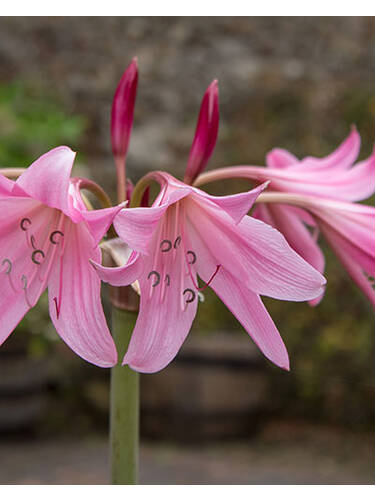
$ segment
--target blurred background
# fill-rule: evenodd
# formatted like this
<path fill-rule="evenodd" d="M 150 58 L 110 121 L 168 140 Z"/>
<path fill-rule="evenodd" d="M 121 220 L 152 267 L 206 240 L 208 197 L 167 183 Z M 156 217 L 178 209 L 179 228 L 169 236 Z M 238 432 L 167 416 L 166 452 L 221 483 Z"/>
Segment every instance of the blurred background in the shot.
<path fill-rule="evenodd" d="M 165 169 L 180 177 L 183 173 L 194 132 L 201 97 L 212 79 L 219 78 L 221 119 L 218 143 L 208 168 L 237 164 L 263 164 L 266 152 L 276 146 L 287 148 L 299 156 L 328 154 L 344 139 L 355 122 L 363 139 L 360 159 L 370 155 L 375 137 L 375 18 L 32 18 L 0 18 L 0 166 L 25 167 L 48 149 L 65 143 L 78 152 L 75 173 L 92 177 L 115 198 L 115 172 L 111 156 L 109 128 L 111 100 L 118 81 L 133 56 L 138 55 L 140 76 L 133 132 L 128 160 L 128 173 L 134 181 L 151 169 Z M 174 363 L 158 374 L 141 376 L 142 410 L 141 482 L 166 484 L 253 483 L 374 483 L 375 446 L 375 326 L 372 308 L 350 281 L 322 241 L 327 261 L 328 286 L 325 299 L 317 308 L 268 299 L 264 300 L 286 343 L 292 361 L 290 374 L 274 367 L 257 351 L 249 337 L 211 291 L 206 291 L 191 334 Z M 0 349 L 0 483 L 94 484 L 108 482 L 107 438 L 109 371 L 92 366 L 78 358 L 59 340 L 49 320 L 45 297 Z M 249 189 L 250 183 L 218 185 L 217 192 Z"/>

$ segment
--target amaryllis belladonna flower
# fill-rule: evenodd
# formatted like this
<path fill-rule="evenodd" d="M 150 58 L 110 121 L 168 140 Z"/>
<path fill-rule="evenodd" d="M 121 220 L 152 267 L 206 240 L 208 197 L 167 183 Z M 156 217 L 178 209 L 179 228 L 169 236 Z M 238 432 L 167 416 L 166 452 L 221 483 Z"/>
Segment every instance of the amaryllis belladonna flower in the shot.
<path fill-rule="evenodd" d="M 69 178 L 75 155 L 68 147 L 61 146 L 52 150 L 38 159 L 14 182 L 0 175 L 0 343 L 4 342 L 28 310 L 36 304 L 43 291 L 48 287 L 50 316 L 60 337 L 79 355 L 86 360 L 103 367 L 115 365 L 117 359 L 117 352 L 105 320 L 100 298 L 100 281 L 89 260 L 100 262 L 101 256 L 98 244 L 110 226 L 114 217 L 121 207 L 88 211 L 81 198 L 77 184 Z"/>
<path fill-rule="evenodd" d="M 265 355 L 276 364 L 285 369 L 289 368 L 288 355 L 279 333 L 261 301 L 259 294 L 285 300 L 300 301 L 314 298 L 321 294 L 325 281 L 324 277 L 293 251 L 279 232 L 267 225 L 246 215 L 265 185 L 241 194 L 219 197 L 212 196 L 179 181 L 164 172 L 150 173 L 148 178 L 157 180 L 161 186 L 161 190 L 152 207 L 133 209 L 154 214 L 154 219 L 141 227 L 148 228 L 147 234 L 143 234 L 123 210 L 117 216 L 114 223 L 118 234 L 134 251 L 126 265 L 116 268 L 105 268 L 97 263 L 93 263 L 102 279 L 116 286 L 127 284 L 138 274 L 141 294 L 139 315 L 123 363 L 140 372 L 155 372 L 166 366 L 176 355 L 189 331 L 197 310 L 199 292 L 209 285 L 239 320 Z M 198 274 L 203 281 L 202 287 L 198 282 Z M 153 236 L 149 242 L 150 232 Z"/>
<path fill-rule="evenodd" d="M 366 198 L 375 192 L 375 152 L 366 160 L 353 165 L 358 156 L 360 145 L 360 136 L 354 127 L 347 139 L 331 154 L 324 158 L 307 157 L 300 161 L 290 152 L 282 149 L 276 148 L 267 154 L 266 160 L 267 168 L 249 166 L 231 167 L 214 170 L 202 175 L 197 181 L 197 185 L 214 180 L 235 177 L 254 179 L 261 181 L 271 180 L 270 188 L 274 191 L 310 194 L 325 198 L 352 201 L 358 201 Z M 255 209 L 252 215 L 280 230 L 294 250 L 318 270 L 323 273 L 325 264 L 324 256 L 317 242 L 318 234 L 315 221 L 308 212 L 301 208 L 278 204 L 260 204 Z M 316 305 L 322 297 L 310 301 L 310 305 Z M 313 230 L 308 230 L 309 225 Z"/>
<path fill-rule="evenodd" d="M 269 203 L 276 201 L 280 203 L 285 203 L 306 209 L 315 217 L 319 228 L 355 283 L 359 286 L 371 302 L 374 307 L 375 305 L 375 208 L 370 206 L 321 198 L 312 196 L 283 193 L 270 193 L 263 195 L 264 202 Z"/>

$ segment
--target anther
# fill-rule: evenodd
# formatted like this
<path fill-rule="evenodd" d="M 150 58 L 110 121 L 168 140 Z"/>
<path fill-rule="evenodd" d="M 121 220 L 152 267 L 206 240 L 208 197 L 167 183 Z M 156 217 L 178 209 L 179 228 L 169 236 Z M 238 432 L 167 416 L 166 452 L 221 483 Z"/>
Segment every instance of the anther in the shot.
<path fill-rule="evenodd" d="M 156 278 L 153 284 L 152 283 L 152 287 L 156 287 L 160 282 L 160 273 L 159 273 L 156 271 L 151 271 L 148 275 L 147 279 L 150 279 L 153 274 Z"/>
<path fill-rule="evenodd" d="M 23 218 L 20 223 L 20 226 L 23 231 L 27 231 L 28 228 L 31 224 L 31 220 L 28 218 Z"/>
<path fill-rule="evenodd" d="M 45 257 L 45 255 L 43 251 L 38 249 L 39 250 L 34 250 L 31 257 L 32 260 L 35 264 L 40 265 L 42 261 Z M 39 260 L 37 259 L 37 255 L 39 255 L 41 256 L 41 260 Z"/>
<path fill-rule="evenodd" d="M 186 296 L 184 295 L 188 294 L 188 298 L 186 298 L 186 303 L 190 303 L 194 301 L 196 294 L 192 289 L 188 288 L 184 290 L 183 295 Z"/>
<path fill-rule="evenodd" d="M 55 306 L 56 310 L 56 314 L 58 320 L 59 319 L 60 311 L 58 304 L 57 298 L 55 296 L 53 299 Z"/>
<path fill-rule="evenodd" d="M 61 238 L 65 235 L 61 232 L 62 231 L 57 230 L 55 231 L 54 231 L 50 234 L 50 238 L 49 238 L 51 243 L 55 245 L 59 243 Z M 57 240 L 56 241 L 56 236 L 59 235 L 59 239 Z"/>
<path fill-rule="evenodd" d="M 8 266 L 7 271 L 6 269 L 6 274 L 9 275 L 11 273 L 12 269 L 12 262 L 7 258 L 2 261 L 2 265 L 7 264 Z"/>
<path fill-rule="evenodd" d="M 30 242 L 33 248 L 36 249 L 35 239 L 34 235 L 31 235 L 30 238 Z"/>
<path fill-rule="evenodd" d="M 26 275 L 23 274 L 21 277 L 21 279 L 23 286 L 22 284 L 22 289 L 25 290 L 27 289 L 27 279 Z"/>
<path fill-rule="evenodd" d="M 165 279 L 166 286 L 170 286 L 170 278 L 169 274 L 166 274 Z"/>
<path fill-rule="evenodd" d="M 170 240 L 166 239 L 164 240 L 162 240 L 160 244 L 160 248 L 162 252 L 167 252 L 171 250 L 172 246 L 172 242 Z"/>
<path fill-rule="evenodd" d="M 194 264 L 196 261 L 197 260 L 196 255 L 193 251 L 189 250 L 188 252 L 187 250 L 187 255 L 192 257 L 191 258 L 190 260 L 188 260 L 189 265 L 190 264 Z"/>
<path fill-rule="evenodd" d="M 181 236 L 178 236 L 175 241 L 174 243 L 174 247 L 176 250 L 179 246 L 181 242 Z"/>

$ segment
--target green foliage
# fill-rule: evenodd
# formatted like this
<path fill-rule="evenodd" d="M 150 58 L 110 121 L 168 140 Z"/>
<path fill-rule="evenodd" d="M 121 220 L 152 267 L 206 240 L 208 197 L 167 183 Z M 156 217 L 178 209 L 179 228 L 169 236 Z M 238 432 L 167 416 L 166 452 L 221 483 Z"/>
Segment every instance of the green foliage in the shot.
<path fill-rule="evenodd" d="M 54 147 L 65 144 L 75 149 L 85 129 L 85 119 L 80 116 L 73 116 L 68 112 L 64 110 L 63 103 L 49 90 L 20 82 L 0 85 L 0 165 L 8 167 L 26 167 L 35 159 L 43 153 Z"/>

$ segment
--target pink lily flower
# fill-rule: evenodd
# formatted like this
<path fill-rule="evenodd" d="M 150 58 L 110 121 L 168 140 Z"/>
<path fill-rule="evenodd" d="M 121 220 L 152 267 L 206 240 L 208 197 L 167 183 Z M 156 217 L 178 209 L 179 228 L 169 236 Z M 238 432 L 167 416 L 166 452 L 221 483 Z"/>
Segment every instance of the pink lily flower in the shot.
<path fill-rule="evenodd" d="M 300 193 L 341 200 L 356 201 L 366 198 L 375 192 L 375 150 L 368 159 L 353 165 L 358 156 L 360 145 L 360 136 L 354 127 L 349 136 L 333 153 L 322 159 L 311 157 L 307 157 L 300 161 L 289 151 L 277 148 L 268 153 L 266 159 L 267 168 L 251 167 L 229 167 L 212 171 L 200 176 L 197 186 L 212 179 L 236 177 L 255 179 L 260 181 L 271 180 L 272 190 L 291 193 Z M 253 212 L 253 216 L 273 226 L 283 233 L 291 247 L 320 272 L 324 272 L 325 260 L 322 252 L 317 242 L 318 234 L 315 221 L 305 209 L 275 203 L 271 205 L 259 204 Z M 308 303 L 313 306 L 319 303 L 324 294 Z M 311 227 L 313 231 L 309 230 L 307 226 Z"/>
<path fill-rule="evenodd" d="M 289 369 L 288 354 L 276 327 L 261 301 L 259 294 L 285 300 L 300 301 L 314 298 L 321 294 L 325 281 L 324 277 L 292 250 L 279 232 L 260 221 L 246 215 L 265 184 L 242 194 L 219 197 L 211 196 L 200 190 L 182 183 L 166 173 L 156 172 L 147 176 L 161 183 L 161 190 L 152 207 L 134 209 L 139 214 L 150 213 L 148 224 L 143 223 L 146 233 L 142 234 L 135 220 L 125 216 L 126 210 L 120 211 L 114 223 L 118 235 L 134 250 L 127 264 L 116 268 L 106 268 L 97 263 L 93 264 L 102 280 L 117 286 L 129 283 L 136 275 L 139 279 L 141 294 L 139 314 L 123 364 L 127 364 L 135 370 L 143 372 L 155 372 L 165 367 L 176 355 L 189 331 L 197 311 L 199 292 L 209 285 L 233 313 L 252 337 L 266 357 L 282 368 Z M 200 288 L 197 275 L 205 282 Z"/>
<path fill-rule="evenodd" d="M 370 206 L 333 200 L 324 199 L 316 197 L 281 193 L 266 193 L 263 200 L 268 203 L 273 200 L 277 200 L 281 203 L 286 203 L 307 209 L 315 218 L 319 228 L 347 271 L 350 276 L 368 298 L 375 307 L 375 208 Z"/>
<path fill-rule="evenodd" d="M 122 206 L 107 209 L 87 211 L 80 195 L 78 185 L 69 177 L 76 154 L 67 147 L 61 146 L 50 151 L 38 159 L 14 182 L 0 175 L 0 267 L 1 279 L 0 310 L 0 344 L 3 343 L 29 309 L 35 305 L 43 292 L 48 286 L 50 317 L 61 338 L 82 358 L 101 367 L 113 366 L 117 361 L 116 348 L 107 326 L 100 299 L 100 281 L 89 260 L 101 262 L 101 254 L 98 244 Z"/>

